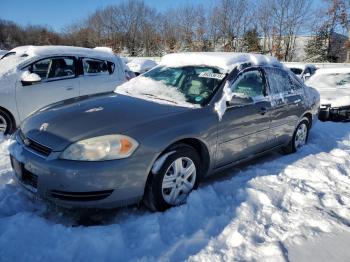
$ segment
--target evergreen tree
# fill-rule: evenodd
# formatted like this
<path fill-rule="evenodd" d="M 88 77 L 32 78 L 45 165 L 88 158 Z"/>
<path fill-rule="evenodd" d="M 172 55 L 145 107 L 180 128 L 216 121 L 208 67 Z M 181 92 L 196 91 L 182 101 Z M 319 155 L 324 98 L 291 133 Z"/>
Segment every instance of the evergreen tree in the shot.
<path fill-rule="evenodd" d="M 327 29 L 323 27 L 317 33 L 313 38 L 309 40 L 305 48 L 306 56 L 306 61 L 311 62 L 328 62 L 330 58 L 328 52 L 328 44 L 329 34 Z"/>
<path fill-rule="evenodd" d="M 243 50 L 247 52 L 260 53 L 262 52 L 262 47 L 261 49 L 260 41 L 258 33 L 256 29 L 253 29 L 246 31 L 243 36 Z"/>

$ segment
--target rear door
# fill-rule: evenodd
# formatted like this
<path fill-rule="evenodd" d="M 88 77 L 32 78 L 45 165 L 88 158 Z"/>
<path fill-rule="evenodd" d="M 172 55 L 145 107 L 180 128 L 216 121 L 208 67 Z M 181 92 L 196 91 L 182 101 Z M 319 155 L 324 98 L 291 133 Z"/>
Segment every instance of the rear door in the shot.
<path fill-rule="evenodd" d="M 246 70 L 240 74 L 231 86 L 231 89 L 234 94 L 232 101 L 229 103 L 226 111 L 218 125 L 218 142 L 217 167 L 223 166 L 232 162 L 237 161 L 257 152 L 262 151 L 266 148 L 267 143 L 270 120 L 269 112 L 270 108 L 270 102 L 266 95 L 266 84 L 264 76 L 262 72 L 259 68 L 254 68 Z"/>
<path fill-rule="evenodd" d="M 35 62 L 23 69 L 37 74 L 41 77 L 41 81 L 30 85 L 24 85 L 19 81 L 16 85 L 16 99 L 21 121 L 31 113 L 47 105 L 63 100 L 79 96 L 79 83 L 76 72 L 77 59 L 75 57 L 65 56 L 60 57 L 52 57 L 39 60 Z"/>
<path fill-rule="evenodd" d="M 269 95 L 271 103 L 271 123 L 269 140 L 272 145 L 277 145 L 285 143 L 289 141 L 299 119 L 304 110 L 303 105 L 302 89 L 299 89 L 294 86 L 290 77 L 289 73 L 282 69 L 278 68 L 265 68 L 266 73 L 269 85 Z"/>
<path fill-rule="evenodd" d="M 89 58 L 85 57 L 80 60 L 82 68 L 82 74 L 79 78 L 80 82 L 80 95 L 87 95 L 101 93 L 110 92 L 114 91 L 117 86 L 125 82 L 125 74 L 119 63 L 117 63 L 105 60 L 93 58 Z M 124 73 L 124 78 L 122 77 Z"/>

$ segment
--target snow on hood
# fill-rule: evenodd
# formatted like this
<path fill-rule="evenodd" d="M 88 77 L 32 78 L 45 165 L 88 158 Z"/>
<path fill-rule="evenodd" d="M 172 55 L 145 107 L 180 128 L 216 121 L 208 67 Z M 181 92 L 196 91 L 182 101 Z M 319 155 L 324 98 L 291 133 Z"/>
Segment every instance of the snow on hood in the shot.
<path fill-rule="evenodd" d="M 329 69 L 319 69 L 316 74 L 311 77 L 307 80 L 306 84 L 318 90 L 321 96 L 321 104 L 331 104 L 332 107 L 337 107 L 350 105 L 350 68 L 333 68 Z"/>
<path fill-rule="evenodd" d="M 140 58 L 137 58 L 133 59 L 129 62 L 127 64 L 131 71 L 141 73 L 145 72 L 151 69 L 156 66 L 157 66 L 157 63 L 155 61 L 148 59 Z"/>
<path fill-rule="evenodd" d="M 250 63 L 253 65 L 272 65 L 276 66 L 283 67 L 283 66 L 278 60 L 273 57 L 263 55 L 255 54 L 242 53 L 224 52 L 191 52 L 187 53 L 182 53 L 170 54 L 163 56 L 160 65 L 171 67 L 196 66 L 207 66 L 219 68 L 223 69 L 225 72 L 229 72 L 238 65 L 245 63 Z"/>
<path fill-rule="evenodd" d="M 162 81 L 156 81 L 147 77 L 140 76 L 135 78 L 134 78 L 127 82 L 116 88 L 115 93 L 136 97 L 148 100 L 162 104 L 167 104 L 193 108 L 199 106 L 187 102 L 186 98 L 183 93 L 182 93 L 176 89 L 178 88 L 165 85 Z"/>

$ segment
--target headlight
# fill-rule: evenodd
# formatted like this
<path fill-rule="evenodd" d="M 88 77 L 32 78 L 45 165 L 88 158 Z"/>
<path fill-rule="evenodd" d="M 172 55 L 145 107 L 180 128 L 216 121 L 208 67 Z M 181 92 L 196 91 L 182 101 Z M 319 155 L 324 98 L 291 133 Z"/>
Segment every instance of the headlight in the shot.
<path fill-rule="evenodd" d="M 70 145 L 60 156 L 61 159 L 83 161 L 99 161 L 119 159 L 126 158 L 130 156 L 135 150 L 138 146 L 138 143 L 133 139 L 127 136 L 121 135 L 106 135 L 79 141 Z"/>

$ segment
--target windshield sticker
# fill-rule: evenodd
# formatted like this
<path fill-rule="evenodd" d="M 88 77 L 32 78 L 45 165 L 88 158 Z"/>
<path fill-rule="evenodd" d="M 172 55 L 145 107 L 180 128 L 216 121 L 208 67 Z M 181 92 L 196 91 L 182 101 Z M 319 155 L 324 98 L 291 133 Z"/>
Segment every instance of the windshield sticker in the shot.
<path fill-rule="evenodd" d="M 203 72 L 199 74 L 199 77 L 208 78 L 222 80 L 225 76 L 225 74 L 221 74 L 208 72 Z"/>

